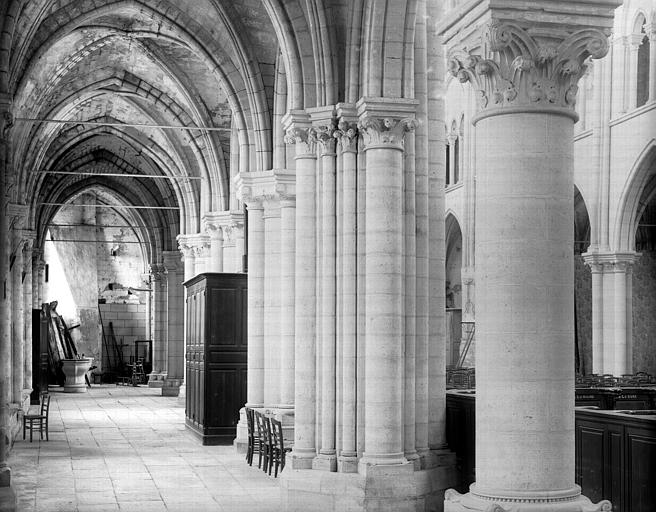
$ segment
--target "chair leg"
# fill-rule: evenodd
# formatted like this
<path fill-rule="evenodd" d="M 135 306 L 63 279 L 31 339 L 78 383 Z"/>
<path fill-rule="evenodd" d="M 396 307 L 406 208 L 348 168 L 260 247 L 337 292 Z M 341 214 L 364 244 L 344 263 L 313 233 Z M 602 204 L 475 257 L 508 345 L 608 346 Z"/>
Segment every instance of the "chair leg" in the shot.
<path fill-rule="evenodd" d="M 33 440 L 33 422 L 30 422 L 30 444 Z"/>
<path fill-rule="evenodd" d="M 26 420 L 27 419 L 23 418 L 23 440 L 25 440 L 26 436 Z"/>

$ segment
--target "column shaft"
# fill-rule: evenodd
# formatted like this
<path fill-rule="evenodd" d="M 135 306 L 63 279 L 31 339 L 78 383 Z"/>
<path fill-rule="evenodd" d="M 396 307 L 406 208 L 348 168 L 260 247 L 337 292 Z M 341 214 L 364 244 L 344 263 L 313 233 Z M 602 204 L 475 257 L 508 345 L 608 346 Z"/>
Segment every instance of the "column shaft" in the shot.
<path fill-rule="evenodd" d="M 627 288 L 627 277 L 624 265 L 616 265 L 613 273 L 615 298 L 614 317 L 615 323 L 613 337 L 614 361 L 612 374 L 616 376 L 620 376 L 627 373 Z"/>
<path fill-rule="evenodd" d="M 517 488 L 537 496 L 545 490 L 560 490 L 571 496 L 577 494 L 574 484 L 573 310 L 572 198 L 573 182 L 572 157 L 573 123 L 570 117 L 553 114 L 518 113 L 484 118 L 477 123 L 477 131 L 484 144 L 479 148 L 486 163 L 484 172 L 478 172 L 476 246 L 477 332 L 481 341 L 476 356 L 477 385 L 476 410 L 476 494 L 494 496 Z M 512 159 L 508 159 L 508 147 L 513 147 Z"/>
<path fill-rule="evenodd" d="M 223 272 L 223 262 L 224 256 L 223 241 L 223 237 L 220 229 L 211 235 L 210 263 L 208 270 L 210 272 L 219 273 Z"/>
<path fill-rule="evenodd" d="M 280 292 L 281 344 L 280 357 L 281 361 L 280 370 L 280 382 L 281 394 L 280 405 L 290 407 L 294 405 L 294 325 L 295 321 L 294 286 L 295 254 L 295 227 L 296 219 L 295 204 L 293 199 L 284 199 L 281 204 L 281 217 Z"/>
<path fill-rule="evenodd" d="M 415 150 L 415 133 L 406 134 L 405 149 L 404 186 L 404 236 L 405 314 L 404 324 L 405 338 L 405 345 L 404 358 L 405 362 L 404 375 L 404 404 L 403 408 L 404 420 L 404 455 L 410 461 L 418 458 L 415 443 L 415 431 L 416 359 L 416 227 Z"/>
<path fill-rule="evenodd" d="M 248 318 L 248 350 L 247 361 L 248 365 L 247 382 L 247 406 L 252 407 L 262 407 L 264 403 L 264 289 L 265 261 L 264 257 L 265 243 L 263 208 L 261 204 L 253 202 L 248 204 Z"/>
<path fill-rule="evenodd" d="M 315 180 L 316 162 L 313 143 L 309 148 L 299 140 L 296 144 L 296 243 L 295 272 L 295 363 L 294 371 L 295 379 L 295 418 L 294 443 L 292 463 L 294 468 L 301 469 L 310 468 L 316 452 L 316 419 L 315 414 L 316 392 L 316 280 L 316 184 Z M 249 242 L 249 255 L 251 250 Z"/>
<path fill-rule="evenodd" d="M 184 338 L 185 321 L 184 316 L 185 311 L 183 282 L 187 279 L 179 267 L 180 255 L 179 251 L 169 251 L 164 253 L 164 263 L 166 270 L 166 295 L 167 313 L 166 320 L 167 366 L 166 370 L 167 374 L 162 391 L 162 396 L 178 396 L 180 387 L 184 381 L 184 359 L 185 355 Z M 191 265 L 186 261 L 184 270 L 191 271 Z M 194 260 L 190 259 L 192 266 Z"/>
<path fill-rule="evenodd" d="M 601 265 L 591 265 L 592 295 L 592 373 L 601 374 L 604 372 L 603 335 L 603 275 Z"/>
<path fill-rule="evenodd" d="M 14 242 L 12 245 L 15 251 L 15 257 L 13 267 L 11 272 L 12 284 L 12 322 L 13 326 L 12 349 L 12 365 L 13 369 L 12 378 L 12 401 L 17 404 L 22 402 L 22 398 L 24 382 L 24 320 L 23 315 L 24 303 L 22 278 L 23 264 L 23 242 L 19 234 L 14 234 Z"/>
<path fill-rule="evenodd" d="M 615 313 L 614 309 L 615 305 L 615 285 L 614 274 L 609 270 L 613 267 L 609 264 L 604 264 L 603 282 L 602 289 L 603 293 L 602 320 L 602 326 L 603 330 L 602 339 L 602 346 L 603 374 L 614 374 L 615 362 L 614 341 L 611 333 L 614 333 Z"/>
<path fill-rule="evenodd" d="M 266 200 L 264 206 L 264 248 L 265 252 L 264 265 L 264 376 L 265 380 L 264 401 L 266 407 L 278 407 L 281 402 L 281 318 L 280 298 L 281 244 L 281 213 L 279 200 Z"/>
<path fill-rule="evenodd" d="M 649 87 L 649 101 L 656 101 L 656 29 L 656 21 L 652 21 L 651 25 L 648 25 L 649 29 L 650 53 Z"/>
<path fill-rule="evenodd" d="M 366 149 L 367 182 L 366 187 L 366 316 L 365 378 L 365 451 L 363 459 L 372 464 L 396 464 L 404 462 L 403 451 L 403 374 L 404 370 L 403 347 L 403 234 L 403 153 L 401 148 L 387 148 L 371 146 Z"/>
<path fill-rule="evenodd" d="M 33 278 L 32 249 L 30 242 L 29 249 L 25 255 L 24 267 L 25 277 L 23 284 L 23 298 L 24 296 L 23 309 L 24 313 L 23 317 L 24 327 L 24 376 L 23 389 L 28 390 L 32 390 L 32 380 L 33 376 L 32 365 L 33 360 L 32 355 L 32 315 L 33 293 Z"/>
<path fill-rule="evenodd" d="M 336 261 L 335 254 L 336 232 L 336 177 L 335 152 L 322 152 L 321 163 L 322 198 L 321 222 L 322 226 L 321 267 L 321 309 L 320 313 L 322 338 L 321 351 L 321 435 L 320 455 L 335 456 L 336 452 L 335 438 L 336 426 L 336 283 Z"/>
<path fill-rule="evenodd" d="M 343 207 L 342 224 L 343 255 L 342 260 L 342 387 L 342 436 L 340 457 L 345 458 L 355 458 L 357 454 L 356 436 L 357 346 L 357 247 L 356 243 L 357 215 L 357 182 L 356 177 L 357 153 L 353 150 L 349 150 L 342 153 L 343 169 L 343 186 L 342 203 Z"/>

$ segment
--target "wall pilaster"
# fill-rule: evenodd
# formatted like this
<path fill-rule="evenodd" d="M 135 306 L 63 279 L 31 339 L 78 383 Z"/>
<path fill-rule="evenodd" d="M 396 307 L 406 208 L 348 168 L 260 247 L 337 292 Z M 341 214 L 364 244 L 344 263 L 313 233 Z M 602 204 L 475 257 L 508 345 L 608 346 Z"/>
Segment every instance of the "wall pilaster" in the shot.
<path fill-rule="evenodd" d="M 166 302 L 167 306 L 166 327 L 167 360 L 166 375 L 162 389 L 162 396 L 178 396 L 184 381 L 184 321 L 184 315 L 185 309 L 183 284 L 185 277 L 181 264 L 179 251 L 163 251 L 162 256 L 166 279 Z"/>

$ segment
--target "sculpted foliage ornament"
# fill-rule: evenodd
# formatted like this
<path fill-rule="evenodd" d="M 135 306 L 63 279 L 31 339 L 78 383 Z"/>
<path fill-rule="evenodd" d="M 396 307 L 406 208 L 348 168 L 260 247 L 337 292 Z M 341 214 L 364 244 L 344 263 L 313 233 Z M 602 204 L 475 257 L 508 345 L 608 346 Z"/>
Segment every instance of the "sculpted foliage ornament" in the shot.
<path fill-rule="evenodd" d="M 359 121 L 358 127 L 363 136 L 365 147 L 376 146 L 390 146 L 403 148 L 405 134 L 415 130 L 418 124 L 417 120 L 413 118 L 408 118 L 374 117 L 366 116 Z"/>
<path fill-rule="evenodd" d="M 477 92 L 480 109 L 516 106 L 541 108 L 552 107 L 574 110 L 578 89 L 577 83 L 586 71 L 586 58 L 602 58 L 608 51 L 608 35 L 599 29 L 585 29 L 562 35 L 561 41 L 551 33 L 548 37 L 542 34 L 534 35 L 514 23 L 504 23 L 494 20 L 487 25 L 483 39 L 483 57 L 461 51 L 453 52 L 449 59 L 448 66 L 449 72 L 462 83 L 470 82 Z"/>
<path fill-rule="evenodd" d="M 357 125 L 354 123 L 350 123 L 344 120 L 341 120 L 338 125 L 338 129 L 334 133 L 334 137 L 338 140 L 340 148 L 342 152 L 357 152 L 357 142 L 358 134 Z"/>
<path fill-rule="evenodd" d="M 310 154 L 314 155 L 316 151 L 317 139 L 317 133 L 315 129 L 311 127 L 292 127 L 287 130 L 284 140 L 285 144 L 295 144 L 297 147 L 297 155 L 306 154 Z"/>

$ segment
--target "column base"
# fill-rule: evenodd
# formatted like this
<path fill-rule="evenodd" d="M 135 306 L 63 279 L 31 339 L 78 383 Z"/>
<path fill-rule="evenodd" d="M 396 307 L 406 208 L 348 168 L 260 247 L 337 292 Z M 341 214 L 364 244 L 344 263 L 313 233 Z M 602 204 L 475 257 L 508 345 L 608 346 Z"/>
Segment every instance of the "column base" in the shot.
<path fill-rule="evenodd" d="M 148 388 L 162 388 L 164 384 L 164 380 L 166 377 L 166 375 L 161 373 L 154 373 L 154 372 L 148 375 Z"/>
<path fill-rule="evenodd" d="M 300 451 L 294 450 L 290 453 L 289 459 L 291 464 L 291 468 L 297 470 L 307 470 L 312 469 L 313 461 L 317 454 L 315 450 Z"/>
<path fill-rule="evenodd" d="M 444 490 L 456 482 L 455 457 L 452 453 L 450 466 L 438 467 L 427 470 L 415 470 L 414 465 L 409 463 L 384 466 L 367 466 L 366 474 L 305 470 L 283 471 L 280 478 L 281 490 L 281 509 L 292 512 L 319 512 L 328 511 L 369 512 L 380 511 L 417 512 L 442 511 L 442 503 Z"/>
<path fill-rule="evenodd" d="M 236 436 L 233 442 L 233 445 L 237 453 L 246 453 L 248 446 L 248 427 L 245 409 L 245 407 L 242 407 L 239 412 L 240 418 L 236 428 Z"/>
<path fill-rule="evenodd" d="M 542 493 L 531 496 L 524 492 L 517 492 L 515 496 L 505 493 L 497 498 L 489 496 L 483 497 L 475 494 L 475 484 L 472 484 L 470 492 L 463 495 L 452 489 L 448 489 L 445 493 L 444 512 L 473 512 L 477 511 L 484 512 L 612 512 L 612 506 L 609 501 L 603 500 L 596 504 L 592 503 L 588 498 L 580 494 L 580 487 L 576 486 L 575 490 L 564 492 Z"/>
<path fill-rule="evenodd" d="M 17 512 L 17 496 L 13 488 L 9 486 L 5 487 L 0 487 L 0 512 Z"/>
<path fill-rule="evenodd" d="M 358 473 L 358 460 L 357 456 L 344 456 L 342 455 L 337 458 L 337 471 L 343 473 Z"/>
<path fill-rule="evenodd" d="M 163 381 L 162 390 L 162 396 L 174 397 L 178 397 L 180 394 L 180 389 L 182 385 L 182 379 L 168 379 L 168 378 Z"/>
<path fill-rule="evenodd" d="M 336 454 L 325 454 L 319 453 L 315 458 L 312 463 L 312 469 L 320 471 L 335 472 L 337 471 L 337 458 Z"/>

